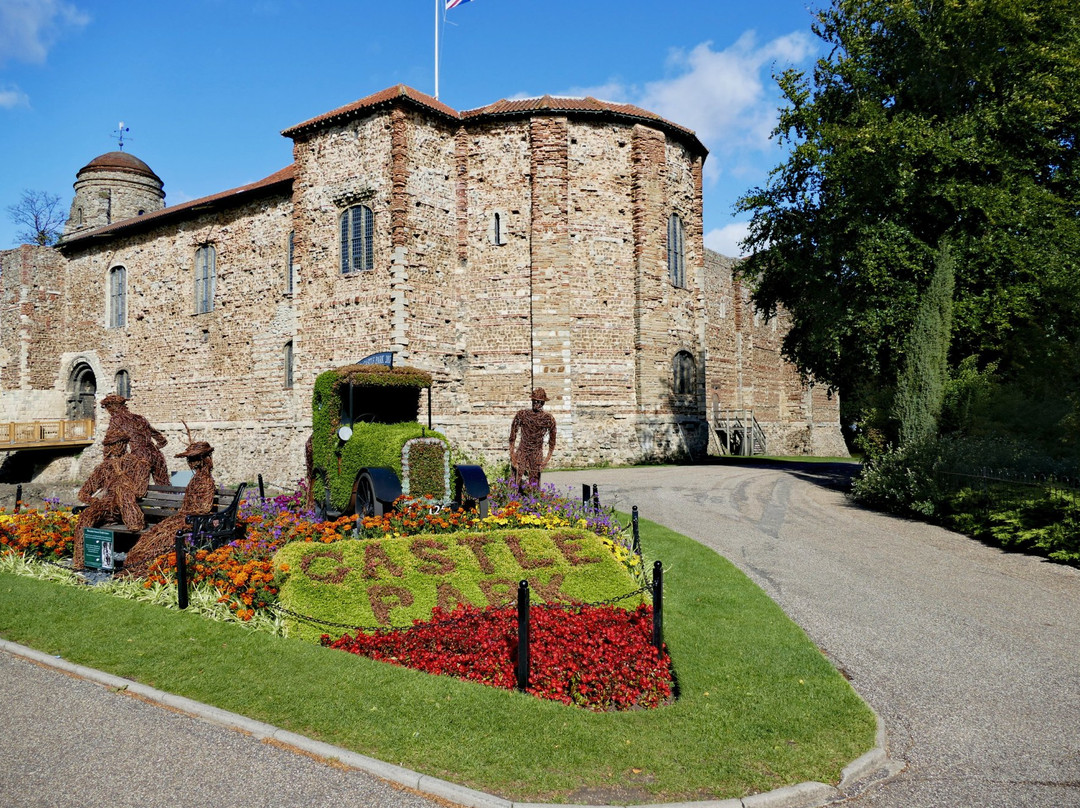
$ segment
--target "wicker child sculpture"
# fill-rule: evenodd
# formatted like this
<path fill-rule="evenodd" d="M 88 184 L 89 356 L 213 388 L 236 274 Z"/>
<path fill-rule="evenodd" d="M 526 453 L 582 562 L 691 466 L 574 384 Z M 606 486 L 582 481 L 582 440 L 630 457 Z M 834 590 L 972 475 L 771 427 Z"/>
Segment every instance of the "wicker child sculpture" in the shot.
<path fill-rule="evenodd" d="M 141 531 L 145 524 L 145 518 L 137 500 L 146 494 L 150 472 L 147 461 L 129 452 L 129 438 L 125 433 L 110 426 L 103 440 L 103 460 L 90 475 L 77 494 L 78 499 L 88 505 L 78 516 L 75 532 L 73 567 L 77 570 L 85 569 L 83 529 L 120 520 L 130 530 Z M 94 497 L 100 491 L 102 496 Z"/>
<path fill-rule="evenodd" d="M 174 547 L 177 532 L 186 527 L 186 516 L 208 514 L 214 506 L 215 482 L 212 476 L 213 463 L 212 458 L 213 448 L 206 441 L 191 441 L 189 432 L 189 444 L 185 450 L 175 456 L 186 458 L 190 469 L 195 473 L 187 485 L 179 511 L 163 520 L 145 533 L 127 555 L 121 575 L 125 577 L 140 577 L 145 575 L 150 565 L 157 557 L 166 553 Z"/>
<path fill-rule="evenodd" d="M 129 437 L 131 453 L 147 460 L 149 470 L 148 477 L 151 472 L 156 485 L 169 485 L 170 479 L 165 459 L 160 449 L 168 443 L 166 437 L 153 427 L 145 417 L 131 412 L 126 405 L 127 399 L 116 394 L 109 394 L 102 401 L 102 406 L 109 414 L 109 430 L 115 428 L 123 432 Z"/>
<path fill-rule="evenodd" d="M 543 411 L 544 404 L 548 399 L 546 392 L 543 388 L 537 388 L 532 391 L 532 409 L 522 409 L 516 413 L 512 422 L 510 436 L 510 457 L 512 480 L 519 488 L 525 483 L 535 486 L 539 485 L 542 470 L 546 467 L 552 456 L 556 442 L 556 422 L 552 415 Z M 545 434 L 547 435 L 547 450 L 544 452 Z"/>

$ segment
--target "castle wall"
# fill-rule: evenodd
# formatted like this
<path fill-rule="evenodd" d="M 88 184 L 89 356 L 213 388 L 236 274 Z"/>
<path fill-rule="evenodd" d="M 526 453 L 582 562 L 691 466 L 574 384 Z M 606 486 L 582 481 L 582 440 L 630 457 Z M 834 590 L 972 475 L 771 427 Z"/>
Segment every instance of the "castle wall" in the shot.
<path fill-rule="evenodd" d="M 842 453 L 836 400 L 803 385 L 779 354 L 785 321 L 761 322 L 727 260 L 704 249 L 701 212 L 703 155 L 656 125 L 609 117 L 538 114 L 460 120 L 413 105 L 390 105 L 295 130 L 293 179 L 158 219 L 153 226 L 114 229 L 108 238 L 76 239 L 60 251 L 28 247 L 0 254 L 0 390 L 26 390 L 43 409 L 64 398 L 74 367 L 88 367 L 97 381 L 98 397 L 113 391 L 119 370 L 131 375 L 131 408 L 146 416 L 180 448 L 187 442 L 183 419 L 196 437 L 213 443 L 218 477 L 289 484 L 303 474 L 303 444 L 310 432 L 312 384 L 319 373 L 381 351 L 434 374 L 432 421 L 471 460 L 505 461 L 512 414 L 528 405 L 531 387 L 545 387 L 559 431 L 555 465 L 586 465 L 705 454 L 714 397 L 722 407 L 752 409 L 768 435 L 770 453 Z M 373 270 L 340 272 L 340 217 L 345 208 L 362 203 L 374 211 Z M 207 243 L 217 250 L 214 310 L 195 314 L 195 254 Z M 668 217 L 678 213 L 684 227 L 685 285 L 672 285 L 667 258 Z M 126 325 L 109 328 L 108 277 L 115 266 L 127 268 Z M 696 374 L 686 391 L 675 390 L 674 359 L 680 351 L 692 356 Z M 101 456 L 96 446 L 71 464 L 73 476 L 85 476 Z M 284 346 L 293 343 L 292 387 L 286 383 Z M 293 233 L 293 289 L 287 288 L 289 232 Z"/>
<path fill-rule="evenodd" d="M 789 316 L 783 311 L 768 321 L 754 310 L 749 288 L 734 274 L 735 261 L 711 252 L 707 254 L 706 273 L 708 280 L 708 372 L 706 381 L 710 418 L 715 404 L 720 410 L 751 410 L 766 437 L 768 454 L 777 455 L 802 455 L 847 456 L 848 452 L 839 427 L 839 399 L 820 386 L 803 383 L 794 365 L 784 361 L 781 342 L 789 327 Z"/>

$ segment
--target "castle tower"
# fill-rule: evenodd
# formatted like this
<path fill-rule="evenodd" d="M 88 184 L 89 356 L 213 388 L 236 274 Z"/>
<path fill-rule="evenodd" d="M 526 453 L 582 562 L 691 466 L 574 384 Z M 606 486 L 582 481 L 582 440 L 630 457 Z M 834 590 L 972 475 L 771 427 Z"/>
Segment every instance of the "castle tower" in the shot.
<path fill-rule="evenodd" d="M 79 170 L 74 186 L 75 194 L 64 232 L 65 237 L 86 230 L 104 226 L 163 208 L 165 195 L 162 181 L 145 162 L 126 152 L 112 151 L 96 158 Z"/>

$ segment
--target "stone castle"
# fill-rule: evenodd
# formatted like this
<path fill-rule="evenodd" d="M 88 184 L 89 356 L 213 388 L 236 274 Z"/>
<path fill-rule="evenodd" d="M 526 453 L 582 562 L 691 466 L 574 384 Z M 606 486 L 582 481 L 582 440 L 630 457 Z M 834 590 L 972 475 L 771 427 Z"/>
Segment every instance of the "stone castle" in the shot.
<path fill-rule="evenodd" d="M 398 85 L 284 130 L 293 143 L 293 163 L 259 182 L 167 208 L 162 180 L 144 162 L 124 151 L 101 155 L 78 171 L 69 221 L 56 248 L 26 246 L 0 254 L 0 422 L 91 417 L 104 394 L 118 391 L 181 447 L 186 442 L 182 418 L 198 437 L 212 441 L 221 479 L 296 480 L 303 470 L 303 445 L 310 431 L 312 384 L 319 373 L 381 351 L 434 374 L 431 421 L 472 460 L 505 461 L 510 421 L 534 387 L 545 387 L 559 431 L 556 467 L 703 455 L 716 445 L 718 411 L 752 410 L 772 454 L 845 454 L 836 399 L 804 383 L 779 354 L 784 318 L 761 321 L 727 259 L 703 248 L 702 169 L 707 152 L 693 132 L 638 107 L 594 100 L 549 97 L 504 101 L 463 113 L 411 88 Z M 53 463 L 42 475 L 78 479 L 100 458 L 99 444 Z"/>

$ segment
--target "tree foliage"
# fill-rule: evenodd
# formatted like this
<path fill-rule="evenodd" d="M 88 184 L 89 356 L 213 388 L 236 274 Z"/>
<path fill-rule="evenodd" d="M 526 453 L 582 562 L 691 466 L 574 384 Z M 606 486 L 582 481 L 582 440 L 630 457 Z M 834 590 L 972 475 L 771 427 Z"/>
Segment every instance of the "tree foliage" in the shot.
<path fill-rule="evenodd" d="M 10 220 L 21 229 L 15 234 L 18 242 L 44 246 L 54 245 L 61 234 L 66 218 L 59 196 L 38 190 L 24 190 L 18 203 L 8 206 L 7 210 Z"/>
<path fill-rule="evenodd" d="M 1076 154 L 1080 115 L 1080 19 L 1071 0 L 836 0 L 817 16 L 814 31 L 827 48 L 810 76 L 790 69 L 777 77 L 786 101 L 773 136 L 791 149 L 765 186 L 750 190 L 738 205 L 753 216 L 745 245 L 754 253 L 741 267 L 755 286 L 755 303 L 767 314 L 786 307 L 794 323 L 783 348 L 803 372 L 838 389 L 856 409 L 889 410 L 914 320 L 934 273 L 938 244 L 950 241 L 956 269 L 950 365 L 972 356 L 978 367 L 996 366 L 1000 379 L 1057 377 L 1051 387 L 1074 386 L 1078 375 L 1075 346 L 1080 342 L 1080 169 Z"/>
<path fill-rule="evenodd" d="M 940 249 L 928 290 L 920 301 L 912 329 L 905 344 L 905 356 L 894 399 L 893 411 L 898 424 L 898 436 L 902 445 L 936 436 L 949 377 L 947 355 L 950 342 L 955 272 L 950 246 L 946 243 Z"/>

